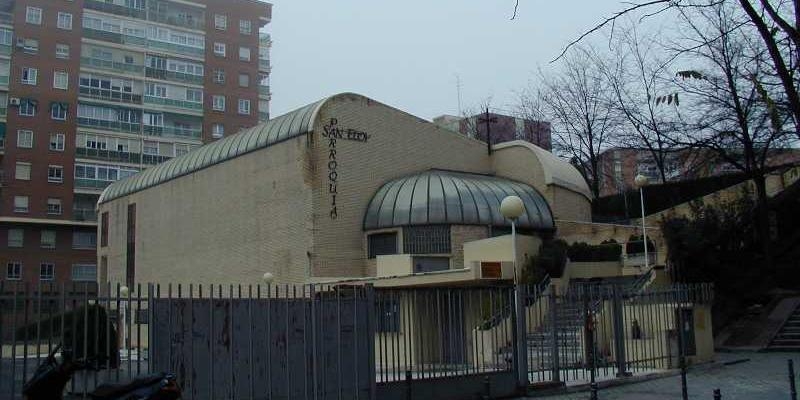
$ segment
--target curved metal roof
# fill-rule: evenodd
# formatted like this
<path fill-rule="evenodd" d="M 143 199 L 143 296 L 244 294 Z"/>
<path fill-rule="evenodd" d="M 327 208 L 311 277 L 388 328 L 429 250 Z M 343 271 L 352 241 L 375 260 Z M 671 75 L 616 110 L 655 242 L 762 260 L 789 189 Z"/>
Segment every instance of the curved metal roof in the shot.
<path fill-rule="evenodd" d="M 98 200 L 99 204 L 139 191 L 222 162 L 247 153 L 264 148 L 276 143 L 312 132 L 315 115 L 320 106 L 329 99 L 326 98 L 253 127 L 215 142 L 211 143 L 189 153 L 145 170 L 126 179 L 115 182 L 105 189 Z"/>
<path fill-rule="evenodd" d="M 537 190 L 526 184 L 499 177 L 440 170 L 431 170 L 399 178 L 386 183 L 375 193 L 368 206 L 363 225 L 365 230 L 370 230 L 400 226 L 441 224 L 510 226 L 510 220 L 504 218 L 499 211 L 501 200 L 509 195 L 517 195 L 523 200 L 526 212 L 517 220 L 517 227 L 540 230 L 554 230 L 553 216 L 547 202 Z"/>
<path fill-rule="evenodd" d="M 508 142 L 500 143 L 493 146 L 494 150 L 498 151 L 506 148 L 518 146 L 526 148 L 532 152 L 538 160 L 544 174 L 545 184 L 549 185 L 553 184 L 563 187 L 581 194 L 591 201 L 592 197 L 591 192 L 585 180 L 577 169 L 573 165 L 550 152 L 529 142 L 521 140 L 515 140 Z"/>

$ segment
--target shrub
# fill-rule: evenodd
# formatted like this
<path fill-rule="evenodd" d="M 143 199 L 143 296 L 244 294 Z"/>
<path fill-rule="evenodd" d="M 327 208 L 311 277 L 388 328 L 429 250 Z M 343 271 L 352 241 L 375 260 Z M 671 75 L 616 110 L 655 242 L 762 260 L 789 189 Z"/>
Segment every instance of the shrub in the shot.
<path fill-rule="evenodd" d="M 622 252 L 622 248 L 618 243 L 610 241 L 606 241 L 598 245 L 592 245 L 582 242 L 573 243 L 568 250 L 569 260 L 577 262 L 593 262 L 616 261 L 620 260 Z"/>

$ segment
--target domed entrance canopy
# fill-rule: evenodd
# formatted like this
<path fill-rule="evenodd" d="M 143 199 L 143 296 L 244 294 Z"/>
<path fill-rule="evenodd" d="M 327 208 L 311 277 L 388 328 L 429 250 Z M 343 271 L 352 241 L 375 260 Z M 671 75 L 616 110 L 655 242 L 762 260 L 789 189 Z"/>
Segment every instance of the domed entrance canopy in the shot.
<path fill-rule="evenodd" d="M 510 220 L 504 218 L 500 212 L 500 203 L 506 196 L 513 195 L 519 196 L 523 201 L 526 210 L 517 221 L 517 228 L 547 231 L 554 230 L 554 223 L 551 211 L 546 201 L 538 191 L 526 184 L 494 176 L 438 170 L 432 170 L 395 179 L 383 185 L 371 199 L 364 220 L 364 230 L 371 230 L 401 226 L 442 224 L 459 225 L 489 225 L 497 227 L 511 226 Z"/>

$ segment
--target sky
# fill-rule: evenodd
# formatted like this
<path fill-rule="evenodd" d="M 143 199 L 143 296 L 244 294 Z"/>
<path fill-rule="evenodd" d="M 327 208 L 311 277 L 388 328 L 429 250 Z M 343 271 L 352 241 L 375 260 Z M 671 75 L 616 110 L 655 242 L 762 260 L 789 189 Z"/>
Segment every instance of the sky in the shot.
<path fill-rule="evenodd" d="M 511 21 L 515 0 L 411 0 L 390 2 L 383 0 L 273 0 L 273 21 L 265 28 L 272 36 L 271 62 L 273 66 L 270 82 L 272 94 L 271 115 L 277 116 L 330 95 L 342 92 L 355 92 L 426 119 L 443 114 L 459 115 L 458 81 L 460 81 L 462 110 L 473 108 L 489 98 L 497 111 L 512 110 L 519 91 L 535 83 L 537 69 L 553 68 L 549 61 L 557 56 L 565 45 L 606 16 L 623 7 L 619 0 L 520 0 L 517 18 Z M 596 37 L 588 44 L 601 46 L 604 41 Z"/>

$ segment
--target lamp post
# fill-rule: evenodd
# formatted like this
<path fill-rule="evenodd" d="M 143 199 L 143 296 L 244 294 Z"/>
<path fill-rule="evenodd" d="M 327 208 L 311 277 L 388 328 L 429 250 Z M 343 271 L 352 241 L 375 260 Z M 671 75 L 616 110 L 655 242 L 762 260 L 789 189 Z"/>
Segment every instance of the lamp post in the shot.
<path fill-rule="evenodd" d="M 516 221 L 525 211 L 525 207 L 523 201 L 517 196 L 511 195 L 504 198 L 500 205 L 500 211 L 503 216 L 511 221 L 512 233 L 512 251 L 514 275 L 515 292 L 515 309 L 516 335 L 517 341 L 516 345 L 517 351 L 516 357 L 518 386 L 526 388 L 528 384 L 527 361 L 527 346 L 524 332 L 525 328 L 524 319 L 524 308 L 522 296 L 523 285 L 520 284 L 518 276 L 517 267 L 516 232 Z"/>
<path fill-rule="evenodd" d="M 643 192 L 644 187 L 649 183 L 647 177 L 639 173 L 635 178 L 634 182 L 636 187 L 639 189 L 640 193 L 641 216 L 642 222 L 642 228 L 644 248 L 645 258 L 645 270 L 649 270 L 649 263 L 648 244 L 646 230 L 645 210 Z"/>
<path fill-rule="evenodd" d="M 270 272 L 265 272 L 262 277 L 262 279 L 265 283 L 266 285 L 270 285 L 274 279 L 274 275 Z"/>
<path fill-rule="evenodd" d="M 128 304 L 127 300 L 130 294 L 130 290 L 128 286 L 122 286 L 119 291 L 119 294 L 122 299 L 122 313 L 121 317 L 122 320 L 120 326 L 122 331 L 123 345 L 123 350 L 127 350 L 128 346 L 127 318 L 127 312 Z"/>

